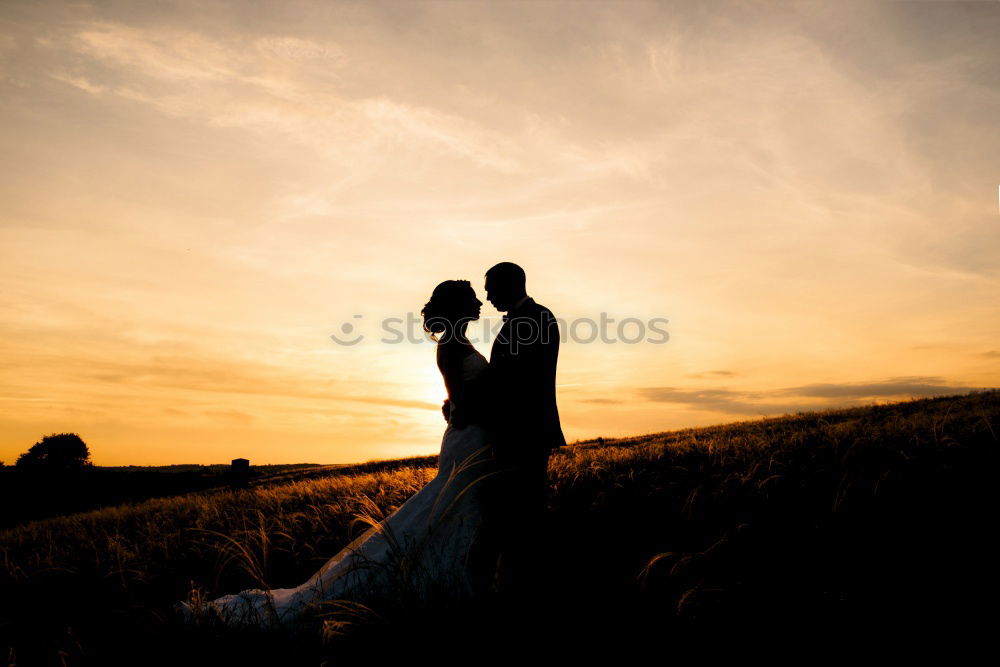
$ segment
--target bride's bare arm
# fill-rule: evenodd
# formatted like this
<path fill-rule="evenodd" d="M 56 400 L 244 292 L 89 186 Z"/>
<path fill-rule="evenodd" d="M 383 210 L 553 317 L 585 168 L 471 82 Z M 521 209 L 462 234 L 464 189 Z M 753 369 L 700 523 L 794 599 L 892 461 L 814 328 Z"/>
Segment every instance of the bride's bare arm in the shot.
<path fill-rule="evenodd" d="M 436 354 L 438 368 L 442 375 L 448 395 L 446 403 L 446 409 L 443 405 L 443 411 L 447 420 L 452 421 L 463 401 L 463 351 L 457 346 L 444 343 L 437 346 Z"/>

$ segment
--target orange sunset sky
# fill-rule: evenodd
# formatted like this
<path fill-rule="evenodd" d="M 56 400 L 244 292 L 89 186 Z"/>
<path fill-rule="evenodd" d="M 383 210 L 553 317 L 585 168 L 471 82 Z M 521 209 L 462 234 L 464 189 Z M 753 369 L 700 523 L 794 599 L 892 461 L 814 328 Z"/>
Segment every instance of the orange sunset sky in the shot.
<path fill-rule="evenodd" d="M 85 438 L 98 465 L 226 462 L 241 455 L 256 463 L 343 462 L 436 453 L 444 425 L 438 409 L 444 395 L 430 342 L 383 343 L 380 321 L 419 311 L 438 281 L 469 278 L 483 300 L 482 273 L 499 260 L 524 266 L 530 294 L 563 318 L 667 318 L 665 343 L 566 342 L 560 352 L 558 399 L 567 439 L 640 433 L 816 409 L 1000 386 L 1000 3 L 918 2 L 549 3 L 545 2 L 63 2 L 5 0 L 0 7 L 0 308 L 0 459 L 10 463 L 45 433 L 73 431 Z M 366 338 L 352 347 L 334 343 L 344 321 Z"/>

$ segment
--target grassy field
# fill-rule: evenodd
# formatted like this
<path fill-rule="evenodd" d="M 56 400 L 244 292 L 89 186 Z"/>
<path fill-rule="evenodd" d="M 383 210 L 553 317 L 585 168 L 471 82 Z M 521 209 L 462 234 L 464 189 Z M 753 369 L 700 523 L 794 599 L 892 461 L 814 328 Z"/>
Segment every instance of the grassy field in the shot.
<path fill-rule="evenodd" d="M 981 633 L 977 607 L 992 596 L 1000 393 L 989 392 L 748 421 L 630 438 L 575 443 L 551 458 L 546 537 L 535 546 L 541 581 L 529 598 L 492 602 L 473 609 L 382 609 L 333 638 L 290 639 L 190 631 L 174 622 L 170 605 L 195 591 L 208 597 L 258 586 L 297 585 L 372 521 L 393 510 L 436 474 L 433 457 L 309 473 L 248 490 L 178 496 L 35 522 L 0 533 L 0 657 L 15 665 L 188 664 L 225 658 L 222 664 L 346 664 L 372 645 L 416 645 L 440 634 L 508 645 L 532 637 L 556 638 L 577 646 L 605 643 L 677 645 L 738 630 L 805 633 L 832 644 L 867 635 L 913 643 Z"/>
<path fill-rule="evenodd" d="M 1 466 L 0 474 L 0 530 L 31 521 L 155 498 L 230 487 L 234 482 L 229 464 L 203 465 L 181 464 L 166 466 L 87 466 L 60 470 L 44 466 L 32 467 Z M 254 465 L 245 483 L 256 486 L 278 483 L 290 476 L 325 475 L 338 466 L 320 466 L 316 464 Z"/>

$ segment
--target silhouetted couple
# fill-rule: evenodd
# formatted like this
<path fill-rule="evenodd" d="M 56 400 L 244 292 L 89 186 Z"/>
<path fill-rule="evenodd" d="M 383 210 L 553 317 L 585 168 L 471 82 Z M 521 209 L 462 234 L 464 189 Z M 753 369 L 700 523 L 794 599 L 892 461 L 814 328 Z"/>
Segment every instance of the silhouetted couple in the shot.
<path fill-rule="evenodd" d="M 486 271 L 485 296 L 500 311 L 507 313 L 487 361 L 465 336 L 469 322 L 479 319 L 481 304 L 468 280 L 449 280 L 439 284 L 421 311 L 425 329 L 437 343 L 436 357 L 449 397 L 441 409 L 448 423 L 442 439 L 437 476 L 390 515 L 345 547 L 302 585 L 289 589 L 252 589 L 206 602 L 188 601 L 177 606 L 188 621 L 206 613 L 234 626 L 309 626 L 319 614 L 345 602 L 376 606 L 381 602 L 413 601 L 419 603 L 471 598 L 495 591 L 516 592 L 533 583 L 533 553 L 537 550 L 545 504 L 548 459 L 552 450 L 565 444 L 556 405 L 555 380 L 559 343 L 558 325 L 553 313 L 527 295 L 524 270 L 506 261 Z"/>

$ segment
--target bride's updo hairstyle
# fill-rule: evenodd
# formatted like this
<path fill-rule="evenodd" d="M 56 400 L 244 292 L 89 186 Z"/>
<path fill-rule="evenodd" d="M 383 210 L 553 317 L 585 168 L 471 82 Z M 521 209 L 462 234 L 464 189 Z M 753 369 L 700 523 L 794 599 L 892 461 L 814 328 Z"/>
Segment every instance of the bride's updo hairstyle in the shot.
<path fill-rule="evenodd" d="M 470 304 L 476 300 L 475 293 L 468 280 L 448 280 L 437 285 L 433 291 L 430 299 L 421 310 L 424 330 L 430 334 L 433 340 L 438 341 L 441 334 L 451 335 L 459 323 L 465 324 L 473 319 L 474 312 L 470 312 Z"/>

